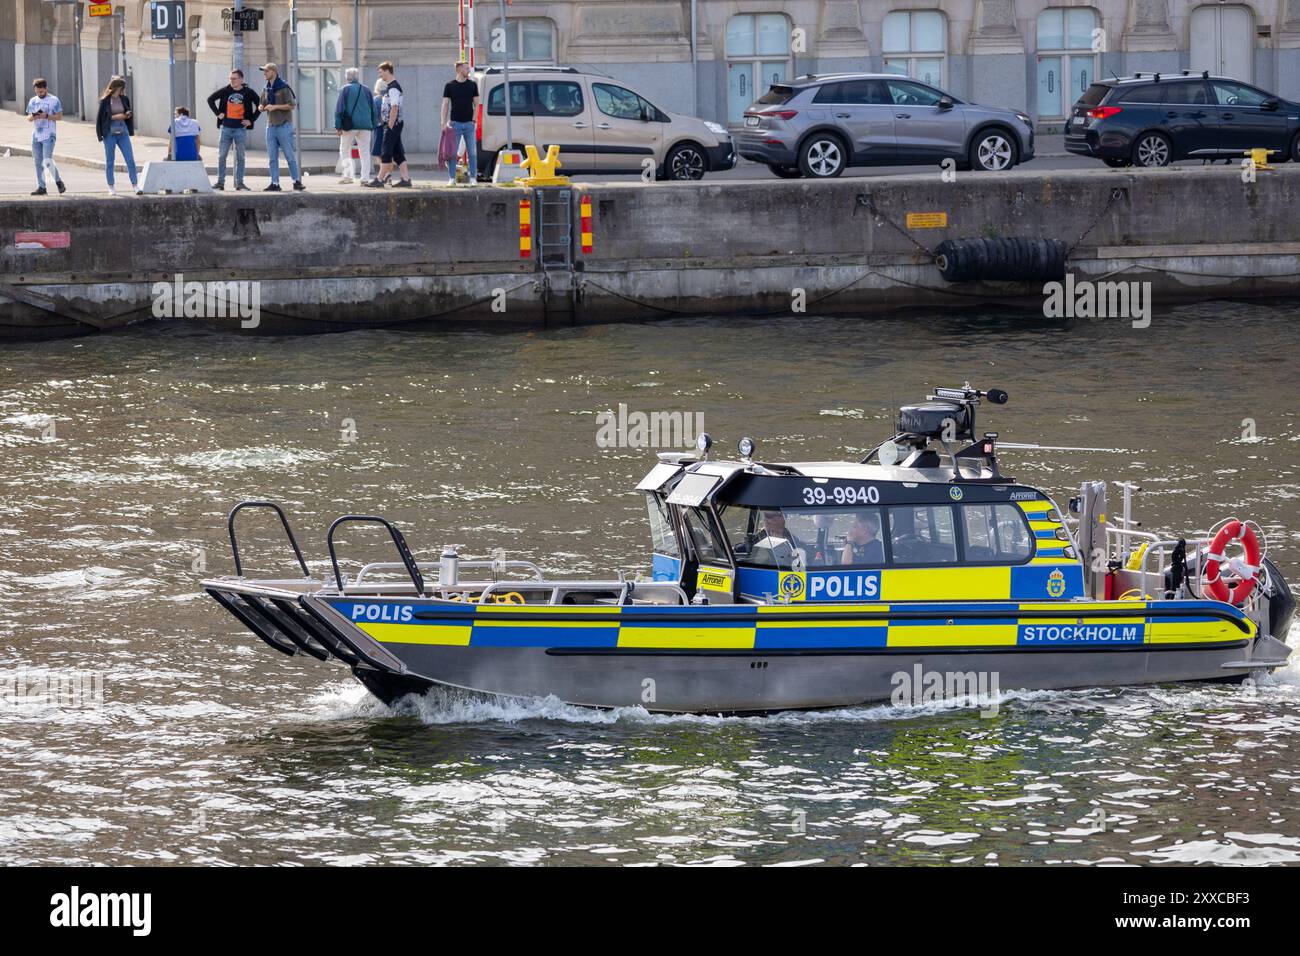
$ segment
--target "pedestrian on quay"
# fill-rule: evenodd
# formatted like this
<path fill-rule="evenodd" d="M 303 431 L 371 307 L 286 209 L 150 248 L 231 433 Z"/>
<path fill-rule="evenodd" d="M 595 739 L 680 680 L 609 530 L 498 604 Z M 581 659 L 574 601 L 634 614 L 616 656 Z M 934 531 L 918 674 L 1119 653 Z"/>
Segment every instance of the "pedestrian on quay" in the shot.
<path fill-rule="evenodd" d="M 365 185 L 370 179 L 375 178 L 372 170 L 377 169 L 382 163 L 381 157 L 386 123 L 383 112 L 384 95 L 386 91 L 386 85 L 382 78 L 378 78 L 374 84 L 372 102 L 375 118 L 370 155 L 370 160 L 367 167 L 366 181 L 361 184 Z"/>
<path fill-rule="evenodd" d="M 258 114 L 259 98 L 252 88 L 245 85 L 243 70 L 234 69 L 230 72 L 228 85 L 208 96 L 207 103 L 217 118 L 220 125 L 218 164 L 218 177 L 214 189 L 220 191 L 224 189 L 228 153 L 233 144 L 235 151 L 235 190 L 249 191 L 244 181 L 245 175 L 247 133 L 253 128 Z"/>
<path fill-rule="evenodd" d="M 359 69 L 349 67 L 345 72 L 346 83 L 339 92 L 335 110 L 335 128 L 339 137 L 339 158 L 343 175 L 342 183 L 364 181 L 362 164 L 365 163 L 367 174 L 369 170 L 370 141 L 375 122 L 375 117 L 371 93 L 359 83 Z M 354 165 L 351 154 L 354 147 L 357 151 L 357 158 Z"/>
<path fill-rule="evenodd" d="M 130 99 L 125 93 L 126 83 L 122 76 L 113 76 L 101 96 L 96 122 L 96 133 L 105 150 L 105 171 L 109 196 L 116 196 L 115 181 L 116 154 L 120 151 L 127 170 L 132 187 L 136 195 L 143 194 L 138 181 L 131 140 L 135 130 Z"/>
<path fill-rule="evenodd" d="M 199 138 L 201 127 L 191 116 L 187 107 L 179 106 L 175 111 L 173 123 L 168 132 L 175 144 L 173 159 L 177 161 L 201 161 Z"/>
<path fill-rule="evenodd" d="M 410 188 L 412 184 L 409 177 L 409 170 L 402 142 L 405 108 L 402 87 L 396 79 L 393 64 L 387 60 L 379 65 L 379 74 L 386 86 L 381 110 L 385 125 L 380 168 L 377 177 L 364 185 L 374 188 L 382 188 L 386 176 L 397 169 L 401 178 L 393 188 Z"/>
<path fill-rule="evenodd" d="M 263 191 L 280 192 L 279 153 L 283 150 L 290 173 L 294 191 L 304 191 L 294 146 L 294 126 L 292 120 L 292 112 L 296 106 L 296 98 L 293 90 L 279 75 L 278 66 L 274 63 L 267 63 L 262 68 L 266 84 L 261 100 L 260 108 L 267 116 L 266 142 L 271 183 Z"/>
<path fill-rule="evenodd" d="M 469 64 L 463 60 L 455 63 L 455 78 L 445 84 L 441 110 L 441 127 L 453 131 L 452 159 L 448 162 L 449 176 L 449 186 L 457 183 L 457 159 L 460 149 L 459 144 L 462 138 L 466 144 L 467 166 L 467 184 L 472 185 L 477 175 L 476 136 L 475 118 L 479 104 L 479 92 L 475 81 L 469 78 Z"/>
<path fill-rule="evenodd" d="M 66 189 L 53 159 L 57 133 L 57 122 L 63 118 L 63 110 L 60 99 L 49 92 L 47 81 L 37 76 L 32 82 L 33 94 L 27 105 L 26 112 L 28 122 L 33 124 L 32 151 L 36 168 L 37 188 L 30 195 L 41 196 L 47 195 L 46 180 L 47 168 L 53 178 L 59 193 L 63 195 Z"/>

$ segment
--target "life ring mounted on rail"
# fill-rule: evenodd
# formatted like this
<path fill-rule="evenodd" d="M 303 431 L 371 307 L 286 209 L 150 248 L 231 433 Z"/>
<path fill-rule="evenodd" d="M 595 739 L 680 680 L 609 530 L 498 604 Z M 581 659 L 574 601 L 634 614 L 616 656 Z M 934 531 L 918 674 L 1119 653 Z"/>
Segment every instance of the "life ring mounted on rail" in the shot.
<path fill-rule="evenodd" d="M 1206 557 L 1203 588 L 1205 596 L 1241 607 L 1255 588 L 1260 573 L 1261 551 L 1258 538 L 1254 530 L 1248 523 L 1235 518 L 1225 523 L 1215 536 Z M 1246 556 L 1245 561 L 1228 561 L 1225 556 L 1225 548 L 1233 540 L 1240 541 Z M 1240 579 L 1231 584 L 1222 577 L 1221 568 L 1226 562 L 1230 571 Z"/>

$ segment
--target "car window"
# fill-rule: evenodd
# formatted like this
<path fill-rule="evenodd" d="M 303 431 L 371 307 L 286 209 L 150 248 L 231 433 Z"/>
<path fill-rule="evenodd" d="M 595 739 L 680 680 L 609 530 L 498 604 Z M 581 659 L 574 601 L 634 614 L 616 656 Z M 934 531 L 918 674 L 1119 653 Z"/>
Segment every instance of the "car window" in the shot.
<path fill-rule="evenodd" d="M 914 82 L 899 80 L 888 80 L 884 82 L 888 88 L 892 102 L 896 105 L 936 105 L 943 96 L 938 91 Z"/>
<path fill-rule="evenodd" d="M 1220 105 L 1243 106 L 1258 106 L 1270 97 L 1257 90 L 1242 84 L 1224 81 L 1211 81 L 1211 86 Z"/>
<path fill-rule="evenodd" d="M 511 95 L 511 111 L 513 115 L 528 115 L 532 113 L 531 94 L 531 83 L 527 82 L 512 81 L 510 85 Z M 488 115 L 505 115 L 504 100 L 505 85 L 501 84 L 492 89 L 488 98 Z"/>
<path fill-rule="evenodd" d="M 844 103 L 859 105 L 891 103 L 890 99 L 883 82 L 876 80 L 861 80 L 859 81 L 849 81 L 842 84 L 843 88 L 842 93 Z"/>
<path fill-rule="evenodd" d="M 566 116 L 574 116 L 584 112 L 584 101 L 582 89 L 578 83 L 570 81 L 537 81 L 534 86 L 535 94 L 535 110 L 537 115 Z"/>
<path fill-rule="evenodd" d="M 788 102 L 794 97 L 795 93 L 793 87 L 774 85 L 762 96 L 755 102 L 759 105 L 782 105 Z"/>
<path fill-rule="evenodd" d="M 1203 105 L 1209 103 L 1209 95 L 1203 81 L 1194 82 L 1178 82 L 1165 85 L 1162 91 L 1162 103 L 1172 105 Z"/>
<path fill-rule="evenodd" d="M 645 116 L 653 115 L 653 109 L 638 95 L 624 88 L 610 84 L 600 83 L 592 83 L 593 98 L 599 111 L 614 118 L 634 120 L 641 120 Z"/>
<path fill-rule="evenodd" d="M 823 104 L 838 104 L 843 102 L 842 83 L 828 83 L 819 88 L 814 98 L 814 103 Z"/>
<path fill-rule="evenodd" d="M 1115 103 L 1151 104 L 1160 103 L 1162 92 L 1161 88 L 1155 84 L 1142 84 L 1120 90 L 1111 101 Z"/>
<path fill-rule="evenodd" d="M 1092 84 L 1088 88 L 1078 102 L 1080 106 L 1092 107 L 1100 104 L 1111 87 L 1103 84 Z"/>

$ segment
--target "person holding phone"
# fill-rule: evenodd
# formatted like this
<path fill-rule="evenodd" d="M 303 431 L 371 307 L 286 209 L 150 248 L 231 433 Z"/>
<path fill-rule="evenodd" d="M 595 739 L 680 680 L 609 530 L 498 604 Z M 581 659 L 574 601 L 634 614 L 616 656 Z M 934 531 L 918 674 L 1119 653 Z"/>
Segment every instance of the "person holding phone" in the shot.
<path fill-rule="evenodd" d="M 131 142 L 134 131 L 133 114 L 129 97 L 125 94 L 126 84 L 122 76 L 113 76 L 101 96 L 96 124 L 96 132 L 105 149 L 105 169 L 109 195 L 116 196 L 115 181 L 115 169 L 116 153 L 120 151 L 128 172 L 132 187 L 138 196 L 142 193 L 138 180 Z"/>
<path fill-rule="evenodd" d="M 60 99 L 48 91 L 48 85 L 46 79 L 38 77 L 33 80 L 33 95 L 27 104 L 26 113 L 28 122 L 33 124 L 32 151 L 36 166 L 37 188 L 30 195 L 37 196 L 47 195 L 46 180 L 46 170 L 50 170 L 60 195 L 67 191 L 54 162 L 54 149 L 57 137 L 57 122 L 63 118 L 63 111 Z"/>

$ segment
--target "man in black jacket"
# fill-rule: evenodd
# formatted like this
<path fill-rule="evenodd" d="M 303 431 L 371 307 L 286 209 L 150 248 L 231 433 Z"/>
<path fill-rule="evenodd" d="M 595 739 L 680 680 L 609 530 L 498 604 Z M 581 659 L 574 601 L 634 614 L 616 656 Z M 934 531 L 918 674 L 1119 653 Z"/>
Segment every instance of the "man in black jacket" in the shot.
<path fill-rule="evenodd" d="M 230 84 L 209 96 L 207 102 L 219 121 L 220 132 L 218 166 L 218 179 L 213 189 L 223 190 L 227 158 L 231 144 L 235 146 L 235 190 L 249 190 L 244 181 L 247 131 L 252 129 L 258 115 L 259 98 L 252 88 L 245 85 L 243 71 L 235 68 L 230 74 Z"/>

